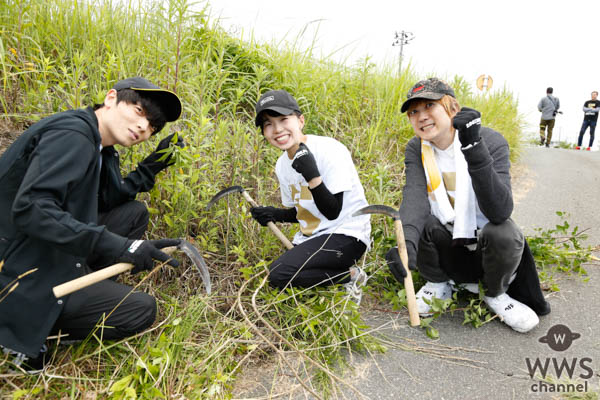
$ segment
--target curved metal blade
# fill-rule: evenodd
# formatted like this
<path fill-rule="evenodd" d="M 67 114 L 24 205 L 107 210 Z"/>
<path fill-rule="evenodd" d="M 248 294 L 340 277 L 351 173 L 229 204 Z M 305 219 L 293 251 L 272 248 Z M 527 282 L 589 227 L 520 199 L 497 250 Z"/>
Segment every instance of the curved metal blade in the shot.
<path fill-rule="evenodd" d="M 396 220 L 396 219 L 400 219 L 400 215 L 399 211 L 391 207 L 384 205 L 369 205 L 358 210 L 351 215 L 354 216 L 358 216 L 368 214 L 382 214 L 387 215 L 391 217 Z"/>
<path fill-rule="evenodd" d="M 189 242 L 184 240 L 183 239 L 177 247 L 187 255 L 192 261 L 196 267 L 202 279 L 204 285 L 206 289 L 207 294 L 211 294 L 211 286 L 210 275 L 206 264 L 203 258 L 200 254 L 196 247 Z"/>
<path fill-rule="evenodd" d="M 215 203 L 221 198 L 231 193 L 236 193 L 234 192 L 242 193 L 244 190 L 242 186 L 236 185 L 224 189 L 220 191 L 210 200 L 205 209 L 208 210 Z"/>

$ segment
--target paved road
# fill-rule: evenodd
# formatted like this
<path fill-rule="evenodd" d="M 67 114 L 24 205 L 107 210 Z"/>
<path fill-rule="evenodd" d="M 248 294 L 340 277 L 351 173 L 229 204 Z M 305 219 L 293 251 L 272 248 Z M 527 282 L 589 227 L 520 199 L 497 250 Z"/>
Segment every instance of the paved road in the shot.
<path fill-rule="evenodd" d="M 440 330 L 440 339 L 436 341 L 427 340 L 419 330 L 408 328 L 403 316 L 387 331 L 392 341 L 409 349 L 417 347 L 412 341 L 419 341 L 422 352 L 395 348 L 370 360 L 373 365 L 366 368 L 365 376 L 360 386 L 365 396 L 371 399 L 411 398 L 428 399 L 505 399 L 556 398 L 556 393 L 537 394 L 532 392 L 532 385 L 539 384 L 539 379 L 530 379 L 526 358 L 543 360 L 555 358 L 559 365 L 564 361 L 571 363 L 577 358 L 572 378 L 587 377 L 591 367 L 594 377 L 579 382 L 588 384 L 588 390 L 597 390 L 600 369 L 600 266 L 589 265 L 589 282 L 564 276 L 559 283 L 561 292 L 547 295 L 552 307 L 552 313 L 542 318 L 538 327 L 527 334 L 518 334 L 497 320 L 477 329 L 462 325 L 463 314 L 437 320 L 435 326 Z M 534 228 L 552 228 L 562 220 L 554 213 L 561 210 L 571 214 L 567 219 L 571 225 L 589 229 L 589 238 L 586 244 L 594 246 L 600 243 L 600 214 L 596 209 L 600 196 L 600 153 L 537 147 L 526 149 L 522 157 L 519 177 L 513 181 L 516 203 L 513 219 L 529 234 L 534 233 Z M 565 352 L 555 351 L 538 341 L 552 326 L 562 324 L 580 335 Z M 371 324 L 390 322 L 390 316 L 373 314 L 368 317 Z M 559 381 L 566 382 L 566 370 Z M 582 358 L 591 358 L 591 361 L 580 362 Z"/>
<path fill-rule="evenodd" d="M 354 371 L 346 377 L 368 399 L 543 399 L 559 398 L 556 393 L 533 393 L 532 386 L 539 385 L 540 379 L 531 379 L 528 372 L 527 359 L 532 363 L 537 359 L 544 363 L 549 360 L 548 374 L 556 375 L 552 362 L 574 364 L 573 377 L 590 391 L 597 391 L 600 372 L 600 265 L 588 265 L 589 281 L 563 276 L 559 282 L 560 292 L 547 295 L 553 312 L 542 318 L 538 327 L 527 334 L 518 334 L 499 321 L 495 320 L 478 329 L 462 325 L 463 315 L 445 316 L 433 323 L 440 333 L 439 340 L 429 340 L 421 329 L 409 327 L 406 314 L 397 315 L 362 309 L 369 324 L 380 329 L 390 342 L 387 353 L 368 356 L 353 356 Z M 537 147 L 526 149 L 518 168 L 519 176 L 513 182 L 516 206 L 513 218 L 528 234 L 534 233 L 534 228 L 552 228 L 562 220 L 554 213 L 561 210 L 571 214 L 566 220 L 582 229 L 590 228 L 587 244 L 595 246 L 600 242 L 600 214 L 597 210 L 600 193 L 600 153 Z M 573 332 L 581 334 L 566 351 L 556 351 L 539 341 L 556 324 L 563 324 Z M 333 397 L 353 399 L 361 397 L 349 389 Z M 299 390 L 283 398 L 312 398 Z M 560 382 L 568 384 L 567 373 L 564 369 Z"/>

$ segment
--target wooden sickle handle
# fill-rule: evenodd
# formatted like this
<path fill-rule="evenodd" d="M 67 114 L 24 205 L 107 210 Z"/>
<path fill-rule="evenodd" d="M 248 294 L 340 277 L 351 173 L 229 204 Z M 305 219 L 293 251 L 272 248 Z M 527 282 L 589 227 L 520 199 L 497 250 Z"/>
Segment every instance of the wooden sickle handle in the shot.
<path fill-rule="evenodd" d="M 109 278 L 129 270 L 133 269 L 134 265 L 130 263 L 118 263 L 75 279 L 53 287 L 53 292 L 56 298 L 62 297 L 101 281 Z M 176 250 L 177 246 L 172 246 L 161 249 L 162 252 L 170 254 Z"/>
<path fill-rule="evenodd" d="M 288 250 L 293 248 L 293 245 L 287 238 L 277 227 L 273 222 L 269 221 L 267 225 L 275 235 L 284 245 Z M 259 205 L 252 199 L 245 189 L 242 194 L 247 201 L 254 207 L 259 207 Z"/>
<path fill-rule="evenodd" d="M 408 312 L 409 310 L 409 317 L 411 326 L 420 326 L 420 319 L 416 303 L 416 297 L 411 272 L 408 267 L 408 256 L 406 247 L 404 234 L 401 221 L 397 218 L 394 222 L 396 235 L 397 244 L 399 255 L 406 272 L 406 277 L 404 280 L 404 285 L 406 293 Z"/>

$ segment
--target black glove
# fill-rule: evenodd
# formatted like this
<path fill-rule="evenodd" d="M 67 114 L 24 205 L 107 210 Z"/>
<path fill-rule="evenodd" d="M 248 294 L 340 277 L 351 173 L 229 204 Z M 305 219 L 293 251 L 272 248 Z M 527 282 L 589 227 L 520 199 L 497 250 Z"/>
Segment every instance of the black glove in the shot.
<path fill-rule="evenodd" d="M 147 166 L 155 175 L 161 171 L 174 163 L 174 161 L 171 161 L 172 153 L 165 156 L 164 150 L 169 148 L 175 134 L 174 133 L 161 140 L 156 149 L 156 150 L 143 160 L 140 164 Z M 185 143 L 181 134 L 177 134 L 177 141 L 173 144 L 184 149 Z M 165 157 L 165 158 L 159 161 L 160 157 Z"/>
<path fill-rule="evenodd" d="M 293 159 L 292 166 L 296 171 L 302 175 L 307 182 L 308 182 L 314 178 L 320 176 L 320 173 L 316 164 L 316 161 L 313 155 L 308 148 L 304 143 L 300 143 L 298 149 L 295 154 Z"/>
<path fill-rule="evenodd" d="M 454 116 L 453 123 L 453 127 L 458 130 L 459 137 L 462 147 L 466 147 L 480 141 L 480 129 L 481 125 L 480 112 L 470 108 L 464 107 Z"/>
<path fill-rule="evenodd" d="M 263 226 L 267 226 L 268 222 L 276 222 L 275 213 L 277 209 L 275 207 L 268 206 L 264 207 L 253 207 L 250 209 L 252 217 L 256 220 Z"/>
<path fill-rule="evenodd" d="M 386 253 L 385 258 L 389 267 L 391 272 L 398 281 L 403 283 L 407 275 L 405 268 L 404 268 L 398 252 L 398 247 L 393 247 Z M 406 242 L 407 252 L 409 263 L 409 269 L 416 270 L 416 250 L 414 244 L 411 242 Z"/>
<path fill-rule="evenodd" d="M 117 262 L 126 262 L 134 265 L 133 273 L 139 272 L 142 270 L 149 270 L 153 268 L 153 259 L 163 262 L 168 260 L 168 264 L 174 267 L 179 267 L 179 262 L 160 250 L 158 250 L 166 247 L 179 245 L 181 241 L 180 239 L 162 239 L 160 240 L 128 240 L 124 249 L 120 255 L 116 259 Z"/>

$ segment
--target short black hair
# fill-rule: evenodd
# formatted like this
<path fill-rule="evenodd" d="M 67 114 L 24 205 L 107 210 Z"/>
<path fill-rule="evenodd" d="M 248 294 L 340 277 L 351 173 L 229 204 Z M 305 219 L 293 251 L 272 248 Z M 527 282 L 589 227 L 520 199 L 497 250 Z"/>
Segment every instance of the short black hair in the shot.
<path fill-rule="evenodd" d="M 259 113 L 258 117 L 260 120 L 260 124 L 261 132 L 263 132 L 264 118 L 265 114 L 266 115 L 273 117 L 277 117 L 282 115 L 284 115 L 273 110 L 268 109 Z M 303 114 L 297 111 L 293 111 L 292 113 L 298 117 L 299 117 Z"/>
<path fill-rule="evenodd" d="M 552 87 L 548 87 L 546 92 L 549 94 L 553 93 L 553 89 Z"/>
<path fill-rule="evenodd" d="M 152 135 L 154 135 L 164 128 L 167 121 L 166 116 L 156 100 L 150 95 L 131 89 L 123 89 L 117 91 L 117 104 L 122 101 L 124 101 L 128 104 L 138 104 L 143 108 L 145 115 L 153 129 Z M 93 109 L 96 110 L 103 107 L 104 103 L 94 105 Z"/>

